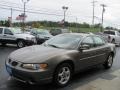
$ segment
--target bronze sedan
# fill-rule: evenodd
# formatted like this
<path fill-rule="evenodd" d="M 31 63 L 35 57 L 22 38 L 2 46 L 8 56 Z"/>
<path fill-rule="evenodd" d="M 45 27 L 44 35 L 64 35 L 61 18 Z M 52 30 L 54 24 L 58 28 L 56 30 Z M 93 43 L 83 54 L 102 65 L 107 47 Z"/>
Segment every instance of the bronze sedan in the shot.
<path fill-rule="evenodd" d="M 84 69 L 94 65 L 103 64 L 104 67 L 108 69 L 109 67 L 110 69 L 113 63 L 113 59 L 115 55 L 115 45 L 108 43 L 102 38 L 99 36 L 87 34 L 80 33 L 82 34 L 74 33 L 65 33 L 67 34 L 62 34 L 54 37 L 47 41 L 43 44 L 42 45 L 38 45 L 27 47 L 17 50 L 10 54 L 10 55 L 6 61 L 6 68 L 10 76 L 17 80 L 27 83 L 33 84 L 40 83 L 45 83 L 54 82 L 54 84 L 61 87 L 66 86 L 69 82 L 73 74 L 74 74 Z"/>

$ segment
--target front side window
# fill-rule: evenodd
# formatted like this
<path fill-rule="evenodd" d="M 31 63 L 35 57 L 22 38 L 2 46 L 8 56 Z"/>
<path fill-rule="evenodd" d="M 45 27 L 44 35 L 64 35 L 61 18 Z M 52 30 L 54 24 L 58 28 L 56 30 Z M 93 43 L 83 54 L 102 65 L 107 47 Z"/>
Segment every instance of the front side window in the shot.
<path fill-rule="evenodd" d="M 2 34 L 3 30 L 3 28 L 0 28 L 0 34 Z"/>
<path fill-rule="evenodd" d="M 4 34 L 13 35 L 11 31 L 9 29 L 5 29 L 4 32 Z"/>
<path fill-rule="evenodd" d="M 91 49 L 93 46 L 94 48 L 94 42 L 92 38 L 91 37 L 87 37 L 82 41 L 82 45 L 89 45 Z"/>
<path fill-rule="evenodd" d="M 101 46 L 105 44 L 105 42 L 102 38 L 95 36 L 97 37 L 93 37 L 95 42 L 96 46 Z"/>

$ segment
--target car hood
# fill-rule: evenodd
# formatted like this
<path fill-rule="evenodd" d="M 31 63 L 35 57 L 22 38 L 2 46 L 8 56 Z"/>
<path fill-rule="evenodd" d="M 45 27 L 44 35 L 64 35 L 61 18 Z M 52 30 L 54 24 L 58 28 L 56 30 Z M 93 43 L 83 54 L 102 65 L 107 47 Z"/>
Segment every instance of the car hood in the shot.
<path fill-rule="evenodd" d="M 55 48 L 52 47 L 48 47 L 37 45 L 34 46 L 26 47 L 15 51 L 10 54 L 9 58 L 13 60 L 25 63 L 41 63 L 45 61 L 50 59 L 51 58 L 55 57 L 56 56 L 61 54 L 59 53 L 62 53 L 68 50 Z"/>
<path fill-rule="evenodd" d="M 16 37 L 20 37 L 24 38 L 29 37 L 30 38 L 34 38 L 34 36 L 26 33 L 21 33 L 23 34 L 15 34 Z"/>
<path fill-rule="evenodd" d="M 54 36 L 50 35 L 38 35 L 39 38 L 52 38 Z"/>

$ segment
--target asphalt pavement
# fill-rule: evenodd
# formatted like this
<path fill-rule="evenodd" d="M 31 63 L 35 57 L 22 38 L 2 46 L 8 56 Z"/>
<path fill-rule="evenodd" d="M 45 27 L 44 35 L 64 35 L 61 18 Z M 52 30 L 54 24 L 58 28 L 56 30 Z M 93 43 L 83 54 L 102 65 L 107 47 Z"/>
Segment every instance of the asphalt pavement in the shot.
<path fill-rule="evenodd" d="M 12 51 L 19 49 L 15 46 L 10 45 L 8 46 L 0 46 L 0 90 L 102 90 L 104 89 L 99 89 L 92 87 L 85 86 L 88 84 L 92 82 L 96 84 L 99 84 L 100 80 L 101 82 L 105 82 L 105 79 L 106 81 L 107 79 L 109 84 L 109 80 L 114 80 L 117 76 L 118 75 L 110 74 L 115 72 L 119 70 L 120 70 L 120 49 L 118 46 L 116 49 L 117 51 L 116 56 L 114 60 L 114 63 L 112 68 L 108 70 L 105 70 L 102 66 L 101 64 L 101 66 L 97 66 L 95 67 L 80 73 L 74 76 L 74 77 L 71 81 L 69 85 L 63 88 L 59 88 L 59 89 L 52 85 L 53 84 L 39 85 L 31 85 L 22 83 L 11 79 L 6 71 L 5 64 L 5 60 L 11 52 L 14 52 Z M 82 87 L 84 86 L 85 88 Z"/>

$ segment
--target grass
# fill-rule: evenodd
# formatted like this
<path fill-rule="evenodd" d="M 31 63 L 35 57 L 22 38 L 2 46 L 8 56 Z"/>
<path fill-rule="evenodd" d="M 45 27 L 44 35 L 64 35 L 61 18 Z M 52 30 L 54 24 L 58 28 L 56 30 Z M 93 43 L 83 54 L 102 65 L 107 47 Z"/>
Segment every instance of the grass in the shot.
<path fill-rule="evenodd" d="M 69 29 L 73 32 L 79 32 L 77 33 L 84 32 L 91 32 L 95 33 L 100 31 L 100 28 L 71 28 Z"/>
<path fill-rule="evenodd" d="M 79 32 L 77 33 L 84 32 L 86 33 L 87 32 L 94 32 L 92 33 L 100 32 L 100 28 L 81 28 L 69 27 L 68 29 L 73 32 Z M 45 29 L 49 30 L 57 28 L 60 28 L 58 27 L 43 27 L 40 29 Z"/>

